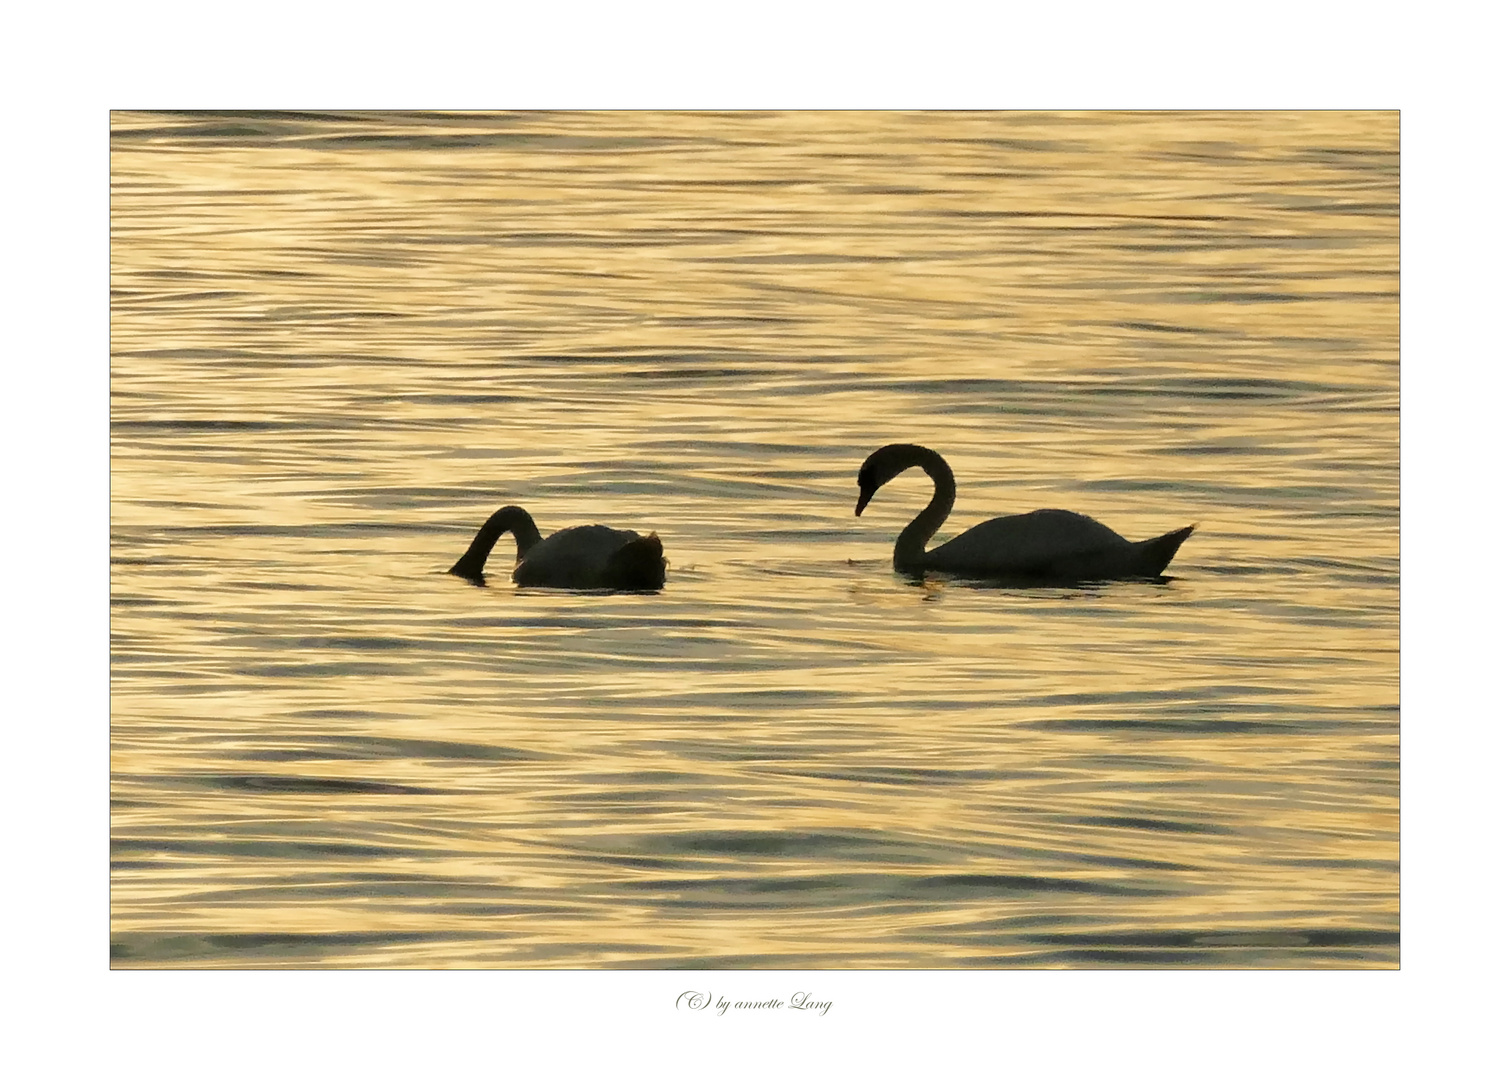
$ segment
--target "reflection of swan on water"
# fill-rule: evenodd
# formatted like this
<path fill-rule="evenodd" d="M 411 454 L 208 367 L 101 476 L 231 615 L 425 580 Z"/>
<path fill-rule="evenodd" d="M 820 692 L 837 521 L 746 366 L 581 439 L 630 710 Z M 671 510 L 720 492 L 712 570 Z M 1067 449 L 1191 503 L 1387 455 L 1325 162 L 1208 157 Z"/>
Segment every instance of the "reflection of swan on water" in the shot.
<path fill-rule="evenodd" d="M 923 549 L 951 512 L 956 492 L 954 477 L 943 457 L 926 447 L 896 443 L 877 450 L 863 463 L 858 478 L 860 493 L 855 512 L 858 517 L 879 488 L 909 467 L 920 466 L 935 482 L 934 498 L 902 531 L 895 544 L 893 562 L 895 570 L 911 573 L 934 570 L 980 579 L 1014 579 L 1062 582 L 1158 576 L 1196 526 L 1192 525 L 1146 541 L 1132 543 L 1088 516 L 1064 510 L 1046 509 L 988 520 L 930 551 Z"/>
<path fill-rule="evenodd" d="M 566 528 L 543 539 L 531 516 L 520 507 L 510 505 L 497 510 L 482 526 L 467 551 L 448 572 L 476 582 L 483 580 L 483 568 L 496 543 L 504 532 L 513 532 L 518 554 L 511 578 L 520 585 L 581 589 L 655 590 L 664 586 L 666 562 L 659 537 L 653 532 L 643 537 L 631 530 L 616 530 L 599 524 Z"/>

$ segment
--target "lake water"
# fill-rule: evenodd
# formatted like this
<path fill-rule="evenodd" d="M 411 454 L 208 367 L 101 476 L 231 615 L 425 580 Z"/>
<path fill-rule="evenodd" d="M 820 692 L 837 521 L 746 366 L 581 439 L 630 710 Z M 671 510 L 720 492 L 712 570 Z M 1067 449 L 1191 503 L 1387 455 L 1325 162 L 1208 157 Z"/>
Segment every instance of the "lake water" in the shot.
<path fill-rule="evenodd" d="M 1399 139 L 1396 113 L 1048 114 L 113 114 L 111 138 L 111 961 L 117 967 L 960 968 L 991 966 L 1389 967 L 1399 964 Z M 1050 506 L 1085 512 L 1135 540 L 1199 522 L 1162 582 L 1012 590 L 895 575 L 890 545 L 932 490 L 920 471 L 903 474 L 854 517 L 858 465 L 879 445 L 931 445 L 953 465 L 960 493 L 942 539 L 990 517 Z M 590 594 L 513 587 L 506 536 L 483 588 L 444 573 L 491 511 L 510 502 L 530 509 L 544 532 L 594 521 L 661 535 L 670 567 L 660 594 Z"/>

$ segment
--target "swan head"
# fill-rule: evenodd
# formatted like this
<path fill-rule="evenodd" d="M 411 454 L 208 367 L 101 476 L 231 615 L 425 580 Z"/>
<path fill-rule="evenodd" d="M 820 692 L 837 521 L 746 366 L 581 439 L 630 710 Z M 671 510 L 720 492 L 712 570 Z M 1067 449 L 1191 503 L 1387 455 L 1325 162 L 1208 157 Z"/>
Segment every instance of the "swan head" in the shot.
<path fill-rule="evenodd" d="M 859 479 L 860 491 L 854 514 L 859 517 L 868 503 L 880 485 L 873 482 L 867 484 L 867 477 L 862 473 Z"/>
<path fill-rule="evenodd" d="M 874 451 L 861 466 L 858 477 L 860 491 L 855 513 L 858 517 L 879 488 L 907 469 L 916 466 L 922 466 L 932 473 L 931 467 L 934 458 L 942 465 L 942 460 L 935 452 L 913 444 L 891 444 Z"/>

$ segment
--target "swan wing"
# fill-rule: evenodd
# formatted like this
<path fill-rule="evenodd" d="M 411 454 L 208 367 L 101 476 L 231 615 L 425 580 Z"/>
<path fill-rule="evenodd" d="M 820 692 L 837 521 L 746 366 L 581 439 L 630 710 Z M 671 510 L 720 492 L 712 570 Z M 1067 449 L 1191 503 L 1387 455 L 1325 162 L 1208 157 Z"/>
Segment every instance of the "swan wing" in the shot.
<path fill-rule="evenodd" d="M 531 549 L 515 568 L 513 578 L 520 585 L 539 585 L 566 588 L 602 588 L 607 584 L 605 576 L 615 555 L 628 544 L 639 539 L 640 535 L 632 530 L 619 530 L 601 525 L 587 525 L 563 529 L 542 540 Z"/>
<path fill-rule="evenodd" d="M 1077 576 L 1103 562 L 1110 563 L 1126 557 L 1132 545 L 1115 531 L 1085 515 L 1063 510 L 1044 509 L 1025 514 L 1000 517 L 980 524 L 925 554 L 922 568 L 988 576 L 1013 576 L 1034 577 Z"/>

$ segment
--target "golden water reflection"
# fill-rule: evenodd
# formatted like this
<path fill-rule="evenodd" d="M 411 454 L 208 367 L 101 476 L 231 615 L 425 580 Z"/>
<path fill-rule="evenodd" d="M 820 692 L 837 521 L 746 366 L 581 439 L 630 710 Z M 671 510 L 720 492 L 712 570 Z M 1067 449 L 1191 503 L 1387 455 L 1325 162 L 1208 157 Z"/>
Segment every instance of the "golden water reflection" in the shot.
<path fill-rule="evenodd" d="M 117 966 L 915 967 L 1005 965 L 1389 966 L 1398 962 L 1398 119 L 1395 114 L 478 114 L 171 116 L 119 112 L 112 122 L 112 934 Z M 938 447 L 961 485 L 944 537 L 995 514 L 1066 505 L 1138 539 L 1199 521 L 1165 583 L 1006 591 L 893 576 L 891 540 L 930 495 L 926 478 L 903 475 L 856 521 L 855 471 L 870 449 L 900 439 Z M 483 590 L 443 574 L 483 518 L 506 501 L 527 506 L 545 531 L 595 520 L 661 534 L 672 567 L 659 596 L 594 596 L 512 588 L 503 549 Z"/>

